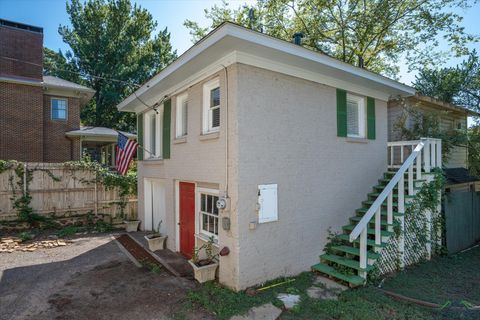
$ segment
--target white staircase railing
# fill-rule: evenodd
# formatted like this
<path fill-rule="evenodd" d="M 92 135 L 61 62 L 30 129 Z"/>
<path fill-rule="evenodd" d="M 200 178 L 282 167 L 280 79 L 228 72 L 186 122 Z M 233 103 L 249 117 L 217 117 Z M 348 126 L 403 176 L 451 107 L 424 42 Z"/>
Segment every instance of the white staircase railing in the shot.
<path fill-rule="evenodd" d="M 421 140 L 413 141 L 388 142 L 389 155 L 388 168 L 399 168 L 398 170 L 355 227 L 350 234 L 349 239 L 351 243 L 360 237 L 360 268 L 366 269 L 368 261 L 367 256 L 367 240 L 368 228 L 371 220 L 375 215 L 375 242 L 377 251 L 382 242 L 381 227 L 381 216 L 382 206 L 385 201 L 387 202 L 387 222 L 389 231 L 393 231 L 393 200 L 394 192 L 397 192 L 397 211 L 401 216 L 400 220 L 402 231 L 404 222 L 403 217 L 405 210 L 405 173 L 408 172 L 407 177 L 407 195 L 414 195 L 415 191 L 414 180 L 422 180 L 422 173 L 430 173 L 431 168 L 440 167 L 442 163 L 441 156 L 441 140 L 432 138 L 422 138 Z M 361 271 L 360 275 L 366 279 L 366 273 Z M 401 165 L 399 165 L 397 160 L 400 160 Z M 403 161 L 407 153 L 407 159 Z"/>

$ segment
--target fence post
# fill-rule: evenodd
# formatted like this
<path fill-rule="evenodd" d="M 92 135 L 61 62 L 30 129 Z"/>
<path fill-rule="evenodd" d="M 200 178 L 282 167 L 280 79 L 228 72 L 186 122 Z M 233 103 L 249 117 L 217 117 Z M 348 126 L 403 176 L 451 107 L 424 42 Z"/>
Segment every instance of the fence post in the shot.
<path fill-rule="evenodd" d="M 94 210 L 95 216 L 98 216 L 98 195 L 97 178 L 97 172 L 95 172 L 95 178 L 94 191 L 95 195 L 94 196 Z"/>

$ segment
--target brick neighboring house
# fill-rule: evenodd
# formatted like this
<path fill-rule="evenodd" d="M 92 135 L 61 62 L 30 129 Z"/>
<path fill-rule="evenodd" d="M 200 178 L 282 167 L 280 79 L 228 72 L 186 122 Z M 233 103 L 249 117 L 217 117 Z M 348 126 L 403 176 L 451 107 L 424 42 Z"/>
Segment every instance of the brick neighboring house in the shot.
<path fill-rule="evenodd" d="M 21 161 L 40 162 L 61 162 L 80 159 L 83 150 L 91 150 L 93 144 L 101 154 L 105 150 L 114 150 L 117 134 L 113 129 L 109 135 L 97 136 L 93 138 L 71 133 L 81 131 L 80 118 L 81 108 L 86 105 L 93 96 L 95 91 L 84 86 L 55 77 L 43 75 L 43 32 L 42 28 L 27 25 L 0 19 L 0 159 L 12 159 Z"/>

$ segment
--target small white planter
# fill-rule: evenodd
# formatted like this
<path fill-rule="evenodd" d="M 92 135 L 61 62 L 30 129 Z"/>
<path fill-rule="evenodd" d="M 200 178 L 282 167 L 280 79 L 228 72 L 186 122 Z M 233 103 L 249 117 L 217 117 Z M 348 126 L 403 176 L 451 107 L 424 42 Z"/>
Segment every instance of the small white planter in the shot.
<path fill-rule="evenodd" d="M 124 221 L 126 230 L 128 232 L 134 232 L 138 230 L 138 227 L 140 223 L 140 221 L 136 220 L 132 221 Z"/>
<path fill-rule="evenodd" d="M 147 240 L 147 241 L 150 252 L 151 251 L 163 250 L 165 241 L 167 238 L 167 236 L 163 236 L 156 234 L 150 234 L 152 235 L 147 235 L 143 237 Z"/>
<path fill-rule="evenodd" d="M 216 271 L 218 266 L 218 263 L 214 263 L 204 266 L 198 267 L 200 266 L 195 265 L 191 260 L 188 261 L 192 267 L 194 271 L 194 276 L 196 280 L 200 283 L 203 283 L 209 281 L 215 280 Z"/>

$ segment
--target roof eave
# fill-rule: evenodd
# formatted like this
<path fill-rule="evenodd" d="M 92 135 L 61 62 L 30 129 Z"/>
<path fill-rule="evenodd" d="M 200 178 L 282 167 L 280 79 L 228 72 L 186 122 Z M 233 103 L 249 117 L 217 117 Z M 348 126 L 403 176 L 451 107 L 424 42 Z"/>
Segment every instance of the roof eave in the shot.
<path fill-rule="evenodd" d="M 195 44 L 184 53 L 180 57 L 157 74 L 116 106 L 119 111 L 135 112 L 135 107 L 133 103 L 137 97 L 140 97 L 154 86 L 181 67 L 192 60 L 202 52 L 226 36 L 231 36 L 258 44 L 302 58 L 319 63 L 332 66 L 339 70 L 383 85 L 390 88 L 401 96 L 411 96 L 415 94 L 415 89 L 399 82 L 369 71 L 338 60 L 328 56 L 282 40 L 227 22 L 225 22 L 211 32 L 201 40 Z"/>

